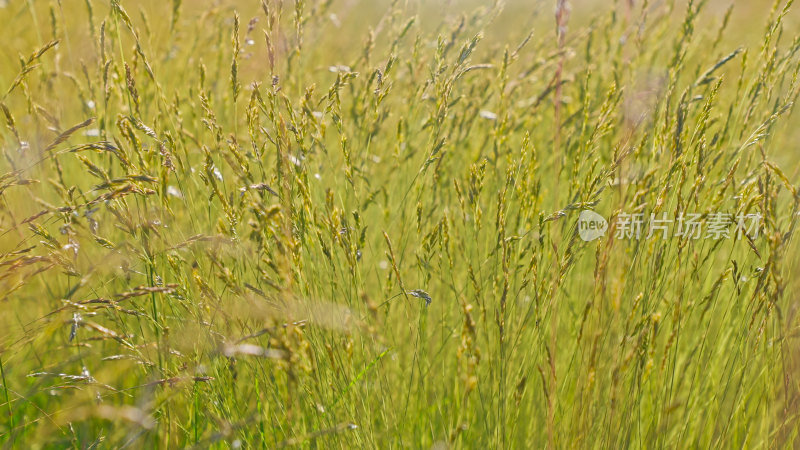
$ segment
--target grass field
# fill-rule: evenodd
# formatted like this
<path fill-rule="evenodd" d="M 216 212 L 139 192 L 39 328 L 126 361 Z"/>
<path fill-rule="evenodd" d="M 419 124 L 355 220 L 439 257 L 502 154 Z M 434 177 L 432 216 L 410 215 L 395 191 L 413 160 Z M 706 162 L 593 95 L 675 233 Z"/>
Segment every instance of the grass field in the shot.
<path fill-rule="evenodd" d="M 800 215 L 800 128 L 795 104 L 800 94 L 800 17 L 789 3 L 652 0 L 563 1 L 281 0 L 250 1 L 0 0 L 0 445 L 4 448 L 800 448 L 800 249 L 795 233 Z"/>

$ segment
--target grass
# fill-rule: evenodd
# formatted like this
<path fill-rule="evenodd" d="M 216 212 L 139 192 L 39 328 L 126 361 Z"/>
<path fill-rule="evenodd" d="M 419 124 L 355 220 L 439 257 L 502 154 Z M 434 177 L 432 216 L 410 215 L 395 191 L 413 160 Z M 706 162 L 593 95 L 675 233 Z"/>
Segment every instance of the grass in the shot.
<path fill-rule="evenodd" d="M 789 3 L 725 5 L 712 1 L 576 2 L 449 2 L 312 0 L 251 2 L 11 1 L 1 7 L 0 132 L 0 441 L 4 448 L 342 447 L 579 448 L 795 448 L 800 441 L 800 336 L 797 225 L 800 208 L 795 101 L 800 93 L 800 39 Z M 707 225 L 716 214 L 761 216 L 757 231 L 713 239 L 676 235 L 626 240 L 621 219 L 635 213 L 675 218 L 694 213 Z M 589 209 L 608 219 L 606 236 L 588 243 L 579 237 L 578 216 Z"/>

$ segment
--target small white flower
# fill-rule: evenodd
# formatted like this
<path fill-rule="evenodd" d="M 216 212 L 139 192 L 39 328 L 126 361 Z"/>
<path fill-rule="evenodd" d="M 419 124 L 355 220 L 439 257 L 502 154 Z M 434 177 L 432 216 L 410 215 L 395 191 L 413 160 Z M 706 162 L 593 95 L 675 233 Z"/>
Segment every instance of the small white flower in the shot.
<path fill-rule="evenodd" d="M 182 198 L 183 196 L 180 190 L 175 187 L 171 185 L 167 187 L 167 195 L 169 195 L 178 198 Z"/>
<path fill-rule="evenodd" d="M 480 117 L 487 120 L 496 120 L 498 116 L 494 113 L 490 111 L 486 110 L 481 110 L 479 113 Z"/>

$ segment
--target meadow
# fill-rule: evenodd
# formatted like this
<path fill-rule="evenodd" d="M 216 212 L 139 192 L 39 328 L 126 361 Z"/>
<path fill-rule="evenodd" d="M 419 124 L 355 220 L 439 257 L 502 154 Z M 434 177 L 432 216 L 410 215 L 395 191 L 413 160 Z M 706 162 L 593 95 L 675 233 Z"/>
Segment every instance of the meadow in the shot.
<path fill-rule="evenodd" d="M 800 445 L 800 249 L 795 233 L 800 215 L 800 129 L 795 105 L 800 93 L 800 18 L 790 0 L 732 2 L 710 0 L 440 1 L 406 0 L 145 0 L 0 0 L 0 447 L 5 448 L 796 448 Z"/>

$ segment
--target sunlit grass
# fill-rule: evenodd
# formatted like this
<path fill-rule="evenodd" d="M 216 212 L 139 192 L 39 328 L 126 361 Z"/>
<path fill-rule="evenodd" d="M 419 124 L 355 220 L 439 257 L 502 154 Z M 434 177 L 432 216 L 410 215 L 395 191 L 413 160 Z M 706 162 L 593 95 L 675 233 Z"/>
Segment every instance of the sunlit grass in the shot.
<path fill-rule="evenodd" d="M 1 9 L 0 139 L 0 443 L 13 448 L 287 447 L 446 448 L 797 447 L 800 418 L 800 335 L 798 331 L 798 166 L 795 103 L 800 92 L 800 39 L 788 4 L 722 6 L 717 2 L 597 2 L 589 9 L 561 1 L 528 3 L 274 0 L 253 4 L 173 2 L 12 2 Z M 762 217 L 757 234 L 712 239 L 677 236 L 631 239 L 619 236 L 619 218 L 638 213 L 674 218 L 695 212 L 706 221 L 715 214 Z M 599 213 L 610 225 L 604 237 L 587 243 L 578 236 L 578 216 L 587 209 Z"/>

